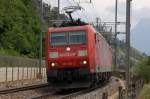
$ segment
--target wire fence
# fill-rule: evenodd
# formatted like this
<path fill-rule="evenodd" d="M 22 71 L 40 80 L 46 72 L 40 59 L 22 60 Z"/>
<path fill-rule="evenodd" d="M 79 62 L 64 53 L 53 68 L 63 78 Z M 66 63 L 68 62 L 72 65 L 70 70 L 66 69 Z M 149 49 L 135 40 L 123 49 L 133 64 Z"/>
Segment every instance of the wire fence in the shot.
<path fill-rule="evenodd" d="M 5 56 L 0 56 L 0 83 L 6 83 L 6 84 L 10 82 L 21 81 L 27 80 L 38 79 L 37 76 L 39 73 L 39 60 L 37 59 L 23 58 L 19 57 Z M 42 61 L 42 65 L 41 70 L 43 79 L 44 78 L 46 78 L 46 68 L 45 63 L 46 62 Z"/>

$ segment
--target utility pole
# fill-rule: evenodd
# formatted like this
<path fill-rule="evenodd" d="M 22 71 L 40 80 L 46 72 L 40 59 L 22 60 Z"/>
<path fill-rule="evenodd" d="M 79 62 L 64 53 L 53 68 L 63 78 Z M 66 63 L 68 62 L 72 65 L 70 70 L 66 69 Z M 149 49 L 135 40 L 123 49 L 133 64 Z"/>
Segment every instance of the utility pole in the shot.
<path fill-rule="evenodd" d="M 96 26 L 98 30 L 99 27 L 99 18 L 97 16 L 96 21 Z"/>
<path fill-rule="evenodd" d="M 117 66 L 117 20 L 118 12 L 117 14 L 118 10 L 117 12 L 118 8 L 118 0 L 115 0 L 115 42 L 114 46 L 115 44 L 114 48 L 115 46 L 114 50 L 115 48 L 114 55 L 114 65 L 115 67 L 114 68 L 116 72 Z"/>
<path fill-rule="evenodd" d="M 40 29 L 40 38 L 39 42 L 40 40 L 39 45 L 40 49 L 39 50 L 39 73 L 38 77 L 41 78 L 42 78 L 41 70 L 42 64 L 42 40 L 43 36 L 42 38 L 43 33 L 42 35 L 43 25 L 43 2 L 44 1 L 40 0 L 40 16 L 41 22 L 40 26 L 41 24 Z"/>
<path fill-rule="evenodd" d="M 57 16 L 57 20 L 59 20 L 60 16 L 60 0 L 58 0 L 58 11 Z"/>
<path fill-rule="evenodd" d="M 131 28 L 130 20 L 130 16 L 131 4 L 131 0 L 126 0 L 126 92 L 127 92 L 126 96 L 127 94 L 126 99 L 130 99 L 131 97 L 130 96 L 130 92 L 129 94 L 130 90 L 129 91 L 130 87 L 130 26 Z"/>

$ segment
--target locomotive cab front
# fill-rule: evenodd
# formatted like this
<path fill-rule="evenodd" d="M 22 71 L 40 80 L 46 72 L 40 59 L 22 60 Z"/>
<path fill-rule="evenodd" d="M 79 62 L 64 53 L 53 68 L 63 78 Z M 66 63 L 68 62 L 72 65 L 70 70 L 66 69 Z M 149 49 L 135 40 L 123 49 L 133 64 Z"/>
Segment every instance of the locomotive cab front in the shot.
<path fill-rule="evenodd" d="M 78 82 L 81 84 L 82 80 L 83 81 L 83 85 L 81 86 L 85 85 L 84 82 L 90 82 L 86 80 L 88 80 L 89 69 L 88 44 L 88 34 L 86 29 L 81 29 L 77 27 L 73 28 L 74 27 L 68 28 L 69 27 L 65 27 L 61 28 L 50 28 L 48 34 L 46 44 L 47 44 L 46 49 L 46 54 L 47 70 L 47 74 L 48 82 L 52 84 L 53 84 L 53 86 L 68 87 L 77 87 L 75 86 L 80 84 L 76 83 Z M 71 85 L 75 83 L 76 85 Z"/>

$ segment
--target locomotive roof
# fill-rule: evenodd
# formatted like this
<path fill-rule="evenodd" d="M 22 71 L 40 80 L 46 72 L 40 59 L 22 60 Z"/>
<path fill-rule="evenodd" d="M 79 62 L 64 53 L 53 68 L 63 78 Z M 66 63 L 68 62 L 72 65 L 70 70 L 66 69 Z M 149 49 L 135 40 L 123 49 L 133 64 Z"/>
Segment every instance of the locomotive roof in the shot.
<path fill-rule="evenodd" d="M 90 25 L 88 24 L 89 25 L 78 26 L 64 27 L 51 27 L 50 26 L 49 31 L 54 32 L 60 32 L 65 31 L 63 32 L 68 31 L 75 31 L 84 30 L 91 29 L 95 32 L 96 32 L 94 28 Z"/>

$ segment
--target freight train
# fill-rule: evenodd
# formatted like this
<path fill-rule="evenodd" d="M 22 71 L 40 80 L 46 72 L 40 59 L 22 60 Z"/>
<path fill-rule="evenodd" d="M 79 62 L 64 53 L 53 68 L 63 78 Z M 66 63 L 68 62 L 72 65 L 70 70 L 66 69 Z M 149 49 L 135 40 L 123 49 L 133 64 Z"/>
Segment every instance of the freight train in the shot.
<path fill-rule="evenodd" d="M 65 88 L 72 88 L 89 87 L 89 86 L 97 84 L 103 81 L 107 80 L 111 77 L 112 69 L 112 50 L 111 46 L 107 43 L 104 37 L 93 28 L 94 27 L 88 24 L 84 24 L 84 25 L 61 27 L 53 27 L 49 28 L 47 34 L 46 33 L 45 48 L 45 53 L 47 69 L 47 80 L 49 84 L 56 88 L 64 89 Z"/>

